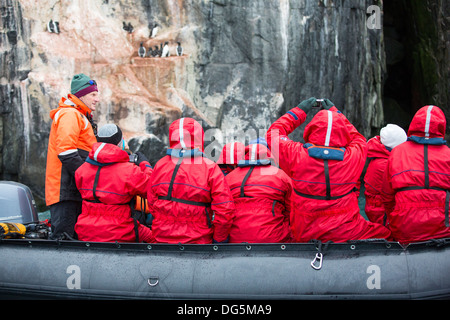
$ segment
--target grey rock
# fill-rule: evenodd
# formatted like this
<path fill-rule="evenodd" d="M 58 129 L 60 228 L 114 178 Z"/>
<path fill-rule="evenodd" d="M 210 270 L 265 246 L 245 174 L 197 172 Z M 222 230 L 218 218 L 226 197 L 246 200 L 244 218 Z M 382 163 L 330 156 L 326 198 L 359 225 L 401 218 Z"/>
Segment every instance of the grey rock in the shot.
<path fill-rule="evenodd" d="M 97 115 L 101 120 L 117 122 L 139 113 L 143 129 L 141 134 L 128 142 L 135 151 L 142 150 L 151 160 L 152 164 L 163 156 L 168 145 L 168 129 L 171 122 L 182 116 L 189 116 L 201 121 L 205 131 L 217 130 L 217 134 L 209 140 L 217 149 L 229 137 L 235 137 L 238 132 L 247 140 L 263 135 L 273 121 L 303 100 L 312 96 L 331 99 L 367 139 L 398 114 L 398 104 L 390 100 L 385 115 L 383 105 L 384 86 L 387 71 L 383 30 L 367 29 L 367 7 L 382 2 L 367 0 L 277 0 L 263 1 L 221 0 L 205 1 L 197 0 L 177 1 L 181 8 L 174 7 L 173 2 L 162 0 L 143 0 L 135 2 L 118 1 L 101 9 L 114 8 L 104 14 L 110 19 L 116 19 L 121 28 L 122 20 L 131 21 L 136 27 L 134 33 L 139 34 L 139 22 L 157 21 L 161 26 L 158 38 L 169 34 L 179 36 L 185 50 L 184 62 L 176 64 L 177 72 L 172 90 L 167 90 L 163 83 L 156 88 L 168 96 L 154 98 L 169 102 L 171 107 L 166 109 L 161 106 L 142 106 L 141 100 L 130 98 L 133 110 L 127 110 L 127 104 L 120 101 L 108 101 L 105 113 Z M 16 0 L 0 0 L 1 23 L 0 40 L 0 178 L 19 181 L 29 185 L 38 197 L 44 198 L 44 178 L 48 136 L 51 122 L 48 113 L 56 107 L 61 95 L 45 83 L 28 76 L 35 64 L 55 65 L 59 62 L 37 49 L 31 39 L 37 29 L 29 20 L 23 18 L 21 4 Z M 431 61 L 424 73 L 422 78 L 432 80 L 415 82 L 416 87 L 424 87 L 422 91 L 406 93 L 417 96 L 417 104 L 430 100 L 443 108 L 448 117 L 450 113 L 448 98 L 449 87 L 449 1 L 414 1 L 406 14 L 412 22 L 420 14 L 425 14 L 425 21 L 432 21 L 431 34 L 418 33 L 409 37 L 416 40 L 414 68 L 419 68 L 421 61 Z M 389 63 L 396 62 L 409 52 L 399 46 Z M 295 131 L 291 138 L 302 141 L 302 127 Z M 390 29 L 389 37 L 400 42 L 398 33 Z M 106 64 L 101 55 L 96 55 L 92 62 Z M 402 124 L 407 122 L 407 115 L 401 113 Z M 145 114 L 138 110 L 141 106 L 146 108 Z M 59 19 L 63 28 L 65 20 Z M 58 37 L 64 37 L 64 31 Z"/>

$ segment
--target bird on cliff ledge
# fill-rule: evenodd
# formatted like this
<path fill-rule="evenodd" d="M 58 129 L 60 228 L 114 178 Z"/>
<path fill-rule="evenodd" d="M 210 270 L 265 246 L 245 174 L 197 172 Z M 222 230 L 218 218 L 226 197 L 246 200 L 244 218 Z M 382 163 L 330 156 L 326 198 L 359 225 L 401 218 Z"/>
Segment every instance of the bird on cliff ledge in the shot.
<path fill-rule="evenodd" d="M 143 41 L 142 43 L 141 41 L 140 46 L 138 50 L 138 53 L 139 57 L 145 57 L 146 53 L 146 50 L 144 46 L 143 45 Z"/>
<path fill-rule="evenodd" d="M 54 32 L 58 34 L 60 33 L 59 23 L 58 21 L 54 21 L 53 24 L 54 28 Z"/>
<path fill-rule="evenodd" d="M 52 18 L 47 24 L 47 31 L 51 33 L 55 32 L 54 31 L 54 27 Z"/>
<path fill-rule="evenodd" d="M 147 53 L 147 57 L 153 57 L 153 51 L 151 47 L 149 47 Z"/>
<path fill-rule="evenodd" d="M 132 33 L 134 29 L 134 28 L 131 24 L 131 23 L 126 24 L 125 20 L 124 22 L 123 20 L 123 30 L 127 31 L 128 33 Z"/>
<path fill-rule="evenodd" d="M 152 54 L 153 57 L 157 57 L 161 55 L 160 54 L 158 46 L 155 46 L 153 51 Z"/>
<path fill-rule="evenodd" d="M 169 57 L 170 55 L 169 49 L 168 42 L 165 42 L 164 45 L 162 52 L 161 57 Z"/>
<path fill-rule="evenodd" d="M 156 37 L 158 30 L 158 26 L 160 26 L 156 23 L 152 24 L 154 25 L 149 24 L 150 33 L 149 38 L 153 38 Z"/>
<path fill-rule="evenodd" d="M 51 19 L 47 24 L 47 31 L 51 33 L 55 33 L 59 34 L 60 32 L 59 26 L 59 22 L 58 21 L 54 21 Z"/>
<path fill-rule="evenodd" d="M 179 42 L 177 42 L 178 46 L 177 45 L 176 51 L 178 56 L 182 56 L 183 54 L 183 48 L 181 47 L 181 43 Z"/>

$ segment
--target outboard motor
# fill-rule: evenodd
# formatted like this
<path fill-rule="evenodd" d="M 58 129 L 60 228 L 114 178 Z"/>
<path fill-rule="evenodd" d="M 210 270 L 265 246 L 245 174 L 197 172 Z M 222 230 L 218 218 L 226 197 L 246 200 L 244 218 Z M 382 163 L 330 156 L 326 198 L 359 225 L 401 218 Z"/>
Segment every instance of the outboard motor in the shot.
<path fill-rule="evenodd" d="M 24 224 L 39 223 L 39 219 L 34 199 L 31 190 L 27 186 L 20 183 L 9 181 L 0 181 L 0 222 L 14 222 Z"/>
<path fill-rule="evenodd" d="M 7 238 L 47 239 L 50 229 L 48 224 L 39 221 L 36 205 L 31 191 L 27 186 L 20 183 L 9 181 L 0 181 L 0 239 Z"/>

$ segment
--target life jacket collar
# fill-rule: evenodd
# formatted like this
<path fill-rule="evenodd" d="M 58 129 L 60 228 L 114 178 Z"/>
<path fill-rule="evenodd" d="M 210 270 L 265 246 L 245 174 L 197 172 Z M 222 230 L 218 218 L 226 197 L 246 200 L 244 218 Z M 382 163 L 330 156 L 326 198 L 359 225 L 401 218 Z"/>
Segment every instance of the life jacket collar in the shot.
<path fill-rule="evenodd" d="M 272 160 L 270 159 L 258 159 L 256 160 L 240 160 L 238 163 L 238 167 L 257 166 L 264 166 L 272 164 Z"/>
<path fill-rule="evenodd" d="M 178 158 L 185 158 L 200 157 L 204 157 L 204 153 L 202 152 L 197 148 L 193 149 L 168 149 L 166 153 L 167 155 Z"/>
<path fill-rule="evenodd" d="M 419 144 L 436 145 L 444 145 L 448 142 L 442 138 L 438 137 L 432 138 L 428 138 L 415 136 L 411 136 L 406 140 L 411 141 L 412 141 Z"/>
<path fill-rule="evenodd" d="M 340 148 L 334 147 L 330 147 L 315 145 L 311 143 L 307 143 L 302 146 L 306 148 L 310 157 L 326 160 L 334 160 L 343 161 L 346 149 L 342 147 Z"/>

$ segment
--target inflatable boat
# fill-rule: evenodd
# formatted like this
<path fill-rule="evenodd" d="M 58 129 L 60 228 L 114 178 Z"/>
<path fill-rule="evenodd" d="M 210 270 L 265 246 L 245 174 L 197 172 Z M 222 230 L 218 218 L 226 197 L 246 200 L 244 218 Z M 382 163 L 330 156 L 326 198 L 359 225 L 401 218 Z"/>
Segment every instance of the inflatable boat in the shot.
<path fill-rule="evenodd" d="M 405 247 L 396 242 L 389 242 L 377 239 L 344 243 L 323 243 L 319 242 L 275 244 L 217 244 L 205 245 L 125 243 L 104 243 L 45 239 L 45 229 L 36 217 L 31 193 L 25 185 L 0 183 L 0 202 L 11 201 L 9 209 L 13 207 L 13 198 L 20 202 L 21 214 L 5 214 L 5 203 L 0 203 L 0 222 L 24 214 L 21 222 L 27 226 L 27 234 L 18 239 L 4 237 L 0 238 L 0 298 L 114 299 L 293 299 L 450 299 L 450 239 L 439 239 L 410 244 Z M 10 191 L 7 198 L 4 188 L 17 190 Z"/>

